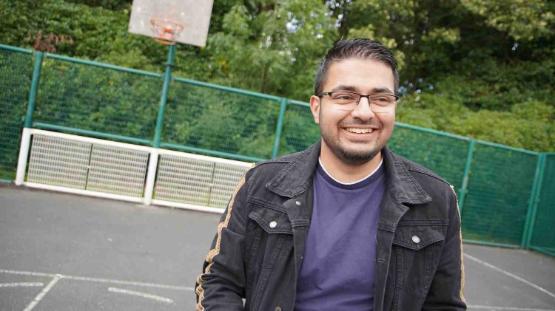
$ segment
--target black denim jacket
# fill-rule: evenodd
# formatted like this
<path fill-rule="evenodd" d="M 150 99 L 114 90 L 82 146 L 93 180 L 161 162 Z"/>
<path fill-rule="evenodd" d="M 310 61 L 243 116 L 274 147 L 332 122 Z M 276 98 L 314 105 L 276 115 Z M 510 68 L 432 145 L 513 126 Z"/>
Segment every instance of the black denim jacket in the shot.
<path fill-rule="evenodd" d="M 311 217 L 312 207 L 312 181 L 321 145 L 317 143 L 305 151 L 259 164 L 248 172 L 239 185 L 223 215 L 211 248 L 204 263 L 203 271 L 196 282 L 197 310 L 253 310 L 294 311 L 297 279 L 303 258 L 305 241 Z M 462 248 L 460 230 L 460 220 L 455 194 L 449 184 L 432 172 L 391 152 L 386 148 L 382 151 L 385 166 L 386 188 L 382 202 L 378 226 L 376 258 L 368 258 L 376 261 L 374 310 L 467 310 L 462 293 L 463 283 Z"/>

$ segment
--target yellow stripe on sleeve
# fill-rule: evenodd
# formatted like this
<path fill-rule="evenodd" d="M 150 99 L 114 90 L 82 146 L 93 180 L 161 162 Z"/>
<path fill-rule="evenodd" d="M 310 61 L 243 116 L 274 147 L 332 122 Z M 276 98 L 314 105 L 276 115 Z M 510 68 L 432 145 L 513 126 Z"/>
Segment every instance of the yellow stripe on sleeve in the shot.
<path fill-rule="evenodd" d="M 196 311 L 204 311 L 205 309 L 202 303 L 204 299 L 204 292 L 202 275 L 209 274 L 211 269 L 214 262 L 214 257 L 220 253 L 221 243 L 221 236 L 223 229 L 227 227 L 231 218 L 231 215 L 236 196 L 238 192 L 241 188 L 245 182 L 245 177 L 243 177 L 237 186 L 235 191 L 227 207 L 227 212 L 226 216 L 224 220 L 218 224 L 217 229 L 217 233 L 216 242 L 214 248 L 209 251 L 207 255 L 205 260 L 208 264 L 205 269 L 204 273 L 200 275 L 197 279 L 197 286 L 195 291 L 198 296 L 198 302 L 196 306 Z"/>

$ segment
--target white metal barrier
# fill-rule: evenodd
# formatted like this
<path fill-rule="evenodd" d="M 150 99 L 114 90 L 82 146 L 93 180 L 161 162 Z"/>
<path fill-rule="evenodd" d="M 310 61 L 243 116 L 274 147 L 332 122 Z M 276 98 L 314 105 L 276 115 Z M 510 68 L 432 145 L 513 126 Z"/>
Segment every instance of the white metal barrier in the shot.
<path fill-rule="evenodd" d="M 26 128 L 23 133 L 15 184 L 38 188 L 143 203 L 147 205 L 153 204 L 219 213 L 223 211 L 239 180 L 253 164 L 237 161 L 135 145 L 35 129 Z"/>

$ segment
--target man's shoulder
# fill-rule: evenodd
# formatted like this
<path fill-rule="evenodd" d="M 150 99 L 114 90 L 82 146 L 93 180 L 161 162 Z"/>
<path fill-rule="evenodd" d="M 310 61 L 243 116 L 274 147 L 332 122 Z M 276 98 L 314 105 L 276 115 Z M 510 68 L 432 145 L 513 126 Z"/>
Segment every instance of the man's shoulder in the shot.
<path fill-rule="evenodd" d="M 305 150 L 297 152 L 284 155 L 274 159 L 259 162 L 249 171 L 250 175 L 246 177 L 261 178 L 270 178 L 275 176 L 279 172 L 293 162 L 301 160 L 304 158 L 306 158 L 310 148 Z"/>
<path fill-rule="evenodd" d="M 283 155 L 277 158 L 264 161 L 257 163 L 255 167 L 259 167 L 264 168 L 267 166 L 277 165 L 281 165 L 285 164 L 290 163 L 302 157 L 303 157 L 307 150 L 302 150 L 304 151 L 300 151 Z"/>

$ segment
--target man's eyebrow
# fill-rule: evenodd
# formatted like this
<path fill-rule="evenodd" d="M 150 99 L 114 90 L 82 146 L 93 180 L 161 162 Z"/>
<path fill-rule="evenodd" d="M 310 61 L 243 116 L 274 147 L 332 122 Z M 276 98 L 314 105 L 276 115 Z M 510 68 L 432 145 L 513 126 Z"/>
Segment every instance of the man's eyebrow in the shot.
<path fill-rule="evenodd" d="M 339 85 L 331 90 L 331 92 L 344 91 L 359 92 L 359 91 L 356 87 L 344 85 Z M 394 92 L 390 89 L 386 87 L 380 87 L 371 89 L 370 94 L 385 93 L 394 94 Z"/>
<path fill-rule="evenodd" d="M 373 89 L 372 89 L 371 93 L 387 93 L 394 94 L 394 92 L 388 88 L 375 88 Z"/>
<path fill-rule="evenodd" d="M 358 91 L 357 88 L 353 87 L 354 86 L 339 85 L 331 90 L 331 92 L 342 91 L 349 91 L 356 92 Z"/>

